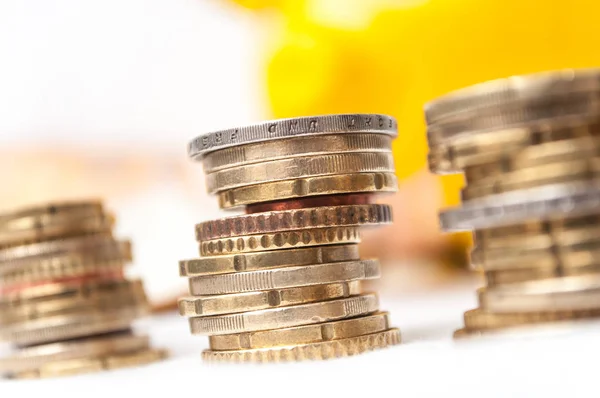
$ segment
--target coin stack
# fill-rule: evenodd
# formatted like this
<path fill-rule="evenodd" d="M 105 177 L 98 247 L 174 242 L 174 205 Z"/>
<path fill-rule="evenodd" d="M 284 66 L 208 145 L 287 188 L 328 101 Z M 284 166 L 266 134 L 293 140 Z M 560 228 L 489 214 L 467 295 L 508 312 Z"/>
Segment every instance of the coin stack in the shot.
<path fill-rule="evenodd" d="M 203 353 L 204 359 L 218 361 L 281 361 L 330 358 L 356 354 L 399 343 L 399 330 L 390 327 L 388 313 L 379 311 L 377 295 L 361 292 L 361 281 L 379 277 L 379 263 L 375 260 L 361 260 L 358 252 L 359 228 L 391 223 L 391 209 L 385 205 L 371 204 L 374 194 L 395 191 L 397 187 L 390 144 L 397 131 L 396 121 L 389 116 L 356 114 L 284 119 L 202 135 L 191 142 L 188 148 L 190 157 L 203 163 L 208 191 L 219 196 L 220 207 L 226 209 L 245 206 L 246 214 L 201 223 L 196 226 L 196 235 L 200 248 L 200 258 L 180 262 L 180 274 L 189 278 L 190 296 L 179 300 L 180 314 L 188 316 L 192 334 L 210 335 L 210 349 Z"/>
<path fill-rule="evenodd" d="M 429 159 L 431 170 L 439 174 L 463 172 L 467 183 L 462 192 L 463 206 L 440 213 L 442 228 L 447 231 L 473 230 L 476 246 L 471 255 L 474 266 L 485 274 L 486 286 L 478 291 L 479 307 L 465 313 L 465 328 L 457 331 L 456 336 L 479 334 L 514 327 L 590 318 L 600 315 L 600 197 L 599 171 L 600 165 L 600 70 L 565 70 L 511 78 L 484 83 L 452 93 L 428 104 L 426 111 L 430 149 Z"/>
<path fill-rule="evenodd" d="M 100 201 L 60 203 L 25 209 L 0 216 L 0 340 L 12 342 L 16 347 L 14 354 L 0 360 L 0 373 L 10 378 L 33 378 L 59 376 L 130 366 L 152 362 L 164 357 L 166 351 L 149 348 L 149 337 L 132 334 L 130 326 L 133 320 L 146 312 L 148 307 L 142 284 L 139 280 L 126 280 L 122 269 L 132 258 L 130 241 L 117 241 L 112 235 L 114 218 L 105 212 Z"/>

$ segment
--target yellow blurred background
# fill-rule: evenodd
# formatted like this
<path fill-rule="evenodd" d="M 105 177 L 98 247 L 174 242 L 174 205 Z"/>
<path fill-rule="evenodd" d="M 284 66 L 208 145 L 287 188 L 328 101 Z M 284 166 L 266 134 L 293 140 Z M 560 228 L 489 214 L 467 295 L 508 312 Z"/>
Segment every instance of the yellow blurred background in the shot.
<path fill-rule="evenodd" d="M 394 147 L 401 189 L 398 195 L 384 199 L 393 202 L 396 222 L 394 229 L 380 230 L 367 237 L 365 253 L 417 262 L 424 258 L 442 274 L 440 263 L 465 263 L 464 253 L 471 240 L 468 234 L 448 237 L 438 232 L 437 210 L 459 203 L 462 176 L 435 177 L 426 172 L 426 135 L 422 109 L 425 102 L 449 91 L 489 79 L 558 68 L 598 66 L 596 50 L 600 37 L 595 24 L 600 4 L 591 0 L 555 1 L 527 0 L 238 0 L 25 0 L 0 3 L 0 154 L 1 208 L 6 209 L 52 199 L 95 196 L 105 197 L 120 219 L 118 233 L 133 237 L 137 269 L 146 278 L 151 297 L 160 297 L 183 286 L 177 275 L 177 260 L 196 255 L 193 230 L 195 222 L 220 216 L 215 199 L 205 196 L 200 167 L 186 160 L 185 142 L 204 131 L 263 119 L 328 113 L 373 112 L 393 114 L 399 121 L 400 133 Z"/>

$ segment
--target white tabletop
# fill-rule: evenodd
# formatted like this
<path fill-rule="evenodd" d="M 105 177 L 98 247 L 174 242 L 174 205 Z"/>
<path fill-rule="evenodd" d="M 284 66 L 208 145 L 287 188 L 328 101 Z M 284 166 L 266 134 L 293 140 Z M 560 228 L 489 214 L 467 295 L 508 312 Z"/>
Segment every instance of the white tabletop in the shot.
<path fill-rule="evenodd" d="M 549 331 L 516 338 L 498 338 L 457 343 L 451 339 L 452 332 L 462 325 L 462 312 L 475 306 L 474 285 L 470 283 L 459 287 L 444 289 L 435 294 L 413 294 L 401 297 L 381 297 L 381 308 L 391 311 L 393 323 L 402 329 L 403 345 L 357 356 L 328 361 L 265 365 L 242 364 L 212 365 L 202 362 L 199 354 L 207 345 L 207 338 L 190 335 L 185 320 L 174 313 L 140 321 L 137 328 L 151 333 L 154 345 L 168 347 L 172 353 L 171 358 L 163 362 L 143 367 L 64 378 L 38 381 L 0 381 L 0 396 L 5 397 L 10 392 L 19 393 L 18 397 L 48 396 L 81 397 L 134 394 L 138 396 L 241 396 L 247 397 L 280 396 L 297 396 L 333 394 L 337 396 L 373 396 L 377 394 L 407 397 L 431 396 L 440 397 L 480 397 L 597 396 L 595 360 L 600 352 L 599 327 L 593 324 L 548 329 Z"/>

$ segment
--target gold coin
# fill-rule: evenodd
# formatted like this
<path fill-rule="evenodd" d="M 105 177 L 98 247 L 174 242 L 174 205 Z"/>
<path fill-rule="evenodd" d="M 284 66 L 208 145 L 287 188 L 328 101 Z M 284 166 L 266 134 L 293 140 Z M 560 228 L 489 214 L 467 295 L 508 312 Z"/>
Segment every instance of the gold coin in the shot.
<path fill-rule="evenodd" d="M 0 230 L 0 248 L 9 248 L 16 245 L 22 245 L 39 242 L 45 240 L 54 239 L 64 237 L 72 237 L 76 235 L 80 235 L 111 232 L 114 222 L 114 218 L 110 215 L 87 215 L 79 217 L 65 217 L 46 224 L 41 224 L 28 228 L 8 230 Z"/>
<path fill-rule="evenodd" d="M 222 209 L 226 209 L 250 204 L 313 196 L 358 193 L 396 192 L 398 187 L 397 179 L 394 173 L 356 173 L 352 174 L 345 174 L 311 177 L 251 185 L 227 190 L 218 193 L 219 205 Z"/>
<path fill-rule="evenodd" d="M 490 312 L 479 309 L 469 310 L 464 314 L 465 328 L 469 330 L 483 330 L 534 324 L 540 323 L 564 321 L 596 317 L 600 316 L 600 309 L 578 310 L 547 311 L 541 312 L 520 312 L 504 313 Z"/>
<path fill-rule="evenodd" d="M 76 280 L 70 283 L 66 282 L 64 283 L 59 282 L 37 285 L 21 289 L 16 292 L 4 295 L 0 300 L 0 311 L 10 307 L 25 305 L 37 305 L 40 301 L 44 301 L 54 299 L 65 299 L 77 297 L 84 299 L 104 292 L 108 293 L 125 290 L 136 289 L 141 288 L 141 281 L 137 280 L 132 281 L 120 279 L 118 280 L 89 281 L 81 280 Z"/>
<path fill-rule="evenodd" d="M 9 341 L 15 344 L 24 346 L 45 343 L 117 331 L 128 330 L 132 321 L 147 312 L 148 308 L 138 305 L 134 307 L 124 308 L 106 313 L 94 313 L 47 317 L 14 325 L 0 329 L 0 340 Z"/>
<path fill-rule="evenodd" d="M 161 349 L 154 349 L 148 348 L 132 352 L 94 357 L 73 359 L 69 360 L 47 363 L 34 370 L 9 375 L 10 378 L 21 379 L 33 379 L 55 377 L 67 376 L 114 369 L 144 365 L 159 361 L 167 357 L 168 351 Z"/>
<path fill-rule="evenodd" d="M 489 271 L 485 272 L 486 283 L 488 287 L 492 287 L 523 282 L 543 280 L 553 278 L 562 277 L 591 275 L 600 274 L 600 265 L 596 261 L 591 264 L 584 266 L 575 267 L 571 268 L 560 263 L 552 267 L 545 267 Z M 596 252 L 596 256 L 600 253 Z"/>
<path fill-rule="evenodd" d="M 386 311 L 355 318 L 312 325 L 307 325 L 288 328 L 249 332 L 227 335 L 209 336 L 211 351 L 258 349 L 285 346 L 310 344 L 356 337 L 374 333 L 382 332 L 390 328 L 389 315 Z"/>
<path fill-rule="evenodd" d="M 380 268 L 378 260 L 359 260 L 357 261 L 328 263 L 293 267 L 275 268 L 265 270 L 234 273 L 218 275 L 197 276 L 189 279 L 189 287 L 191 295 L 210 295 L 236 293 L 287 288 L 345 282 L 376 278 L 380 277 Z"/>
<path fill-rule="evenodd" d="M 307 137 L 307 136 L 251 144 L 232 147 L 209 153 L 202 160 L 203 168 L 205 173 L 210 173 L 224 169 L 261 162 L 304 156 L 311 156 L 323 154 L 358 152 L 390 152 L 392 137 L 384 134 L 352 133 L 348 134 L 336 134 Z"/>
<path fill-rule="evenodd" d="M 29 303 L 25 302 L 20 305 L 9 308 L 5 308 L 0 314 L 0 325 L 5 326 L 13 325 L 24 322 L 56 316 L 95 313 L 105 311 L 111 311 L 123 307 L 127 307 L 139 305 L 143 306 L 147 304 L 146 298 L 142 284 L 138 281 L 136 284 L 132 284 L 129 288 L 110 291 L 98 292 L 92 295 L 75 297 L 49 299 L 42 301 L 38 300 L 33 303 Z"/>
<path fill-rule="evenodd" d="M 224 238 L 205 241 L 200 243 L 200 254 L 203 256 L 220 255 L 276 250 L 300 247 L 356 243 L 360 242 L 359 227 L 337 227 L 334 228 L 306 229 L 308 230 L 272 233 L 229 238 Z"/>
<path fill-rule="evenodd" d="M 91 235 L 79 236 L 57 240 L 21 245 L 0 250 L 0 267 L 9 267 L 12 262 L 32 260 L 30 257 L 37 257 L 61 255 L 72 253 L 87 253 L 96 251 L 114 245 L 115 240 L 111 235 L 110 231 Z"/>
<path fill-rule="evenodd" d="M 252 164 L 223 170 L 212 173 L 206 175 L 206 183 L 209 193 L 215 193 L 239 187 L 270 182 L 317 176 L 356 173 L 379 172 L 395 172 L 394 162 L 391 153 L 369 152 L 353 153 L 335 154 L 293 158 Z"/>
<path fill-rule="evenodd" d="M 149 348 L 149 336 L 144 336 L 134 335 L 129 332 L 122 332 L 120 333 L 88 337 L 71 341 L 64 341 L 53 343 L 21 348 L 13 355 L 5 358 L 0 359 L 0 373 L 18 373 L 36 370 L 44 365 L 49 363 L 95 356 L 112 354 L 122 352 L 132 352 Z"/>
<path fill-rule="evenodd" d="M 374 293 L 352 297 L 321 302 L 247 312 L 238 314 L 189 318 L 190 327 L 192 334 L 216 335 L 284 328 L 303 325 L 312 324 L 355 317 L 378 311 L 378 301 Z"/>
<path fill-rule="evenodd" d="M 483 289 L 478 292 L 480 308 L 487 311 L 499 313 L 511 313 L 553 311 L 586 310 L 600 309 L 599 298 L 600 300 L 600 287 L 597 286 L 578 289 L 574 288 L 568 290 L 552 291 L 541 293 L 531 293 L 525 289 L 520 293 L 505 287 L 516 285 L 529 285 L 533 283 L 540 283 L 554 281 L 554 279 L 549 279 L 538 281 L 531 281 Z M 555 278 L 558 280 L 566 278 Z M 592 278 L 592 275 L 585 276 Z"/>
<path fill-rule="evenodd" d="M 472 200 L 485 197 L 491 195 L 504 193 L 522 189 L 534 188 L 544 185 L 564 183 L 579 181 L 590 181 L 596 179 L 600 174 L 600 158 L 592 158 L 584 160 L 580 160 L 529 167 L 516 171 L 506 173 L 501 175 L 497 175 L 474 182 L 469 182 L 462 192 L 463 200 Z"/>
<path fill-rule="evenodd" d="M 570 252 L 562 249 L 557 253 L 545 250 L 537 253 L 529 253 L 522 256 L 515 255 L 508 253 L 501 259 L 499 250 L 498 257 L 486 258 L 483 260 L 474 261 L 474 265 L 479 268 L 485 270 L 486 274 L 490 276 L 489 283 L 508 283 L 508 280 L 512 280 L 526 277 L 530 279 L 534 279 L 534 275 L 541 276 L 551 273 L 563 275 L 575 275 L 579 273 L 583 274 L 594 271 L 598 264 L 597 260 L 600 255 L 600 250 L 583 250 Z"/>
<path fill-rule="evenodd" d="M 88 201 L 58 202 L 41 206 L 36 206 L 17 210 L 5 213 L 0 215 L 0 230 L 7 229 L 12 229 L 13 225 L 24 226 L 33 226 L 39 222 L 44 222 L 57 217 L 67 216 L 76 214 L 99 215 L 103 214 L 103 209 L 101 201 Z"/>
<path fill-rule="evenodd" d="M 251 311 L 308 303 L 352 296 L 361 293 L 360 281 L 344 283 L 327 284 L 252 292 L 236 293 L 222 295 L 200 296 L 190 296 L 179 299 L 178 304 L 180 314 L 186 316 L 198 316 L 219 315 Z"/>
<path fill-rule="evenodd" d="M 232 237 L 288 231 L 296 231 L 308 229 L 335 227 L 362 226 L 385 224 L 392 222 L 392 215 L 390 206 L 377 204 L 326 206 L 263 212 L 241 215 L 203 222 L 196 225 L 196 237 L 198 241 L 202 241 L 228 237 Z"/>
<path fill-rule="evenodd" d="M 585 157 L 596 154 L 600 135 L 600 124 L 581 120 L 569 125 L 556 126 L 552 125 L 536 126 L 495 131 L 482 135 L 471 135 L 461 137 L 450 143 L 431 147 L 428 157 L 431 171 L 438 174 L 453 173 L 464 171 L 469 175 L 471 169 L 486 165 L 501 164 L 507 168 L 514 170 L 520 167 L 578 158 L 574 156 Z"/>
<path fill-rule="evenodd" d="M 0 264 L 0 280 L 4 285 L 11 284 L 45 281 L 76 276 L 89 275 L 114 271 L 123 268 L 126 263 L 132 260 L 131 248 L 129 242 L 123 242 L 124 244 L 114 250 L 106 250 L 94 253 L 73 253 L 42 257 L 33 258 L 28 260 L 16 261 L 3 265 Z"/>
<path fill-rule="evenodd" d="M 258 270 L 272 268 L 281 268 L 291 266 L 311 265 L 316 264 L 343 261 L 359 260 L 358 246 L 354 244 L 348 245 L 335 245 L 311 247 L 252 253 L 216 256 L 180 261 L 180 276 L 198 276 Z"/>
<path fill-rule="evenodd" d="M 322 360 L 350 356 L 400 343 L 400 334 L 398 329 L 389 329 L 385 331 L 360 336 L 306 344 L 243 350 L 221 351 L 213 351 L 207 350 L 203 352 L 203 359 L 211 361 L 224 362 L 277 362 L 311 360 Z"/>

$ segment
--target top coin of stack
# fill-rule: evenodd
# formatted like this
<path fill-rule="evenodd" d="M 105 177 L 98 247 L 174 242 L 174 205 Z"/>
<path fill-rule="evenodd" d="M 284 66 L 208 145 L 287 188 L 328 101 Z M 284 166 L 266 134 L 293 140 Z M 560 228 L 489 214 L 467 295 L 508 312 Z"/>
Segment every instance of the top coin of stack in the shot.
<path fill-rule="evenodd" d="M 147 302 L 141 282 L 125 280 L 122 269 L 131 259 L 131 242 L 115 240 L 112 235 L 114 219 L 110 214 L 105 213 L 99 201 L 60 203 L 21 210 L 0 216 L 0 339 L 12 342 L 20 348 L 12 357 L 0 359 L 0 371 L 9 377 L 43 377 L 70 374 L 131 365 L 152 361 L 165 355 L 162 351 L 149 349 L 148 337 L 133 335 L 130 330 L 131 322 L 147 310 Z"/>
<path fill-rule="evenodd" d="M 190 316 L 191 333 L 210 335 L 210 349 L 203 353 L 205 359 L 232 361 L 267 361 L 321 359 L 354 354 L 400 342 L 398 330 L 390 327 L 387 313 L 379 312 L 376 295 L 361 293 L 360 281 L 380 276 L 377 260 L 361 260 L 358 254 L 359 227 L 391 223 L 391 212 L 389 206 L 371 204 L 372 194 L 397 190 L 391 147 L 397 128 L 394 118 L 382 115 L 330 115 L 280 120 L 206 134 L 193 140 L 188 147 L 190 157 L 203 163 L 208 191 L 218 196 L 221 208 L 245 206 L 247 214 L 201 223 L 196 226 L 196 236 L 200 246 L 200 258 L 180 262 L 180 274 L 189 278 L 191 296 L 179 299 L 180 314 Z"/>
<path fill-rule="evenodd" d="M 439 174 L 463 172 L 468 183 L 462 194 L 464 203 L 461 208 L 447 210 L 441 214 L 442 228 L 447 231 L 474 230 L 476 246 L 472 254 L 473 265 L 484 271 L 487 286 L 479 290 L 480 308 L 465 313 L 465 327 L 458 335 L 554 321 L 580 319 L 600 315 L 600 266 L 596 255 L 600 245 L 598 231 L 600 227 L 600 187 L 598 183 L 600 136 L 600 70 L 568 70 L 515 77 L 484 83 L 452 93 L 427 105 L 426 112 L 430 149 L 429 160 L 431 170 Z"/>

